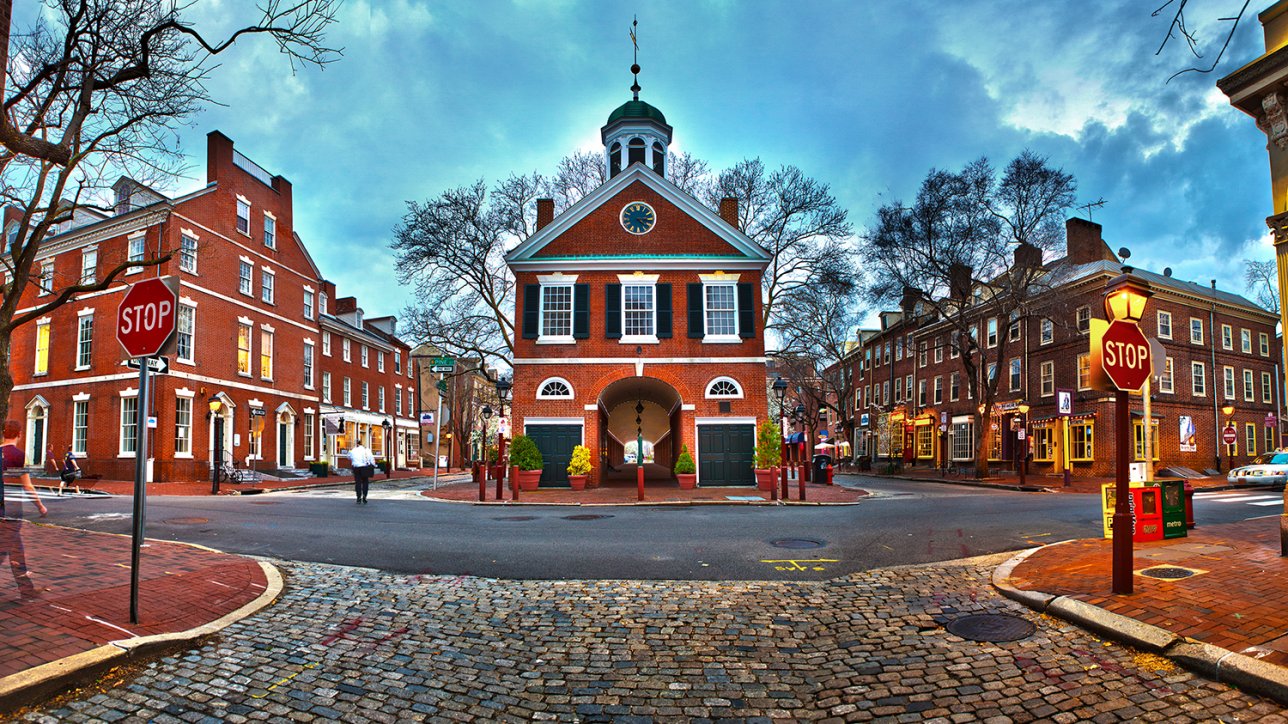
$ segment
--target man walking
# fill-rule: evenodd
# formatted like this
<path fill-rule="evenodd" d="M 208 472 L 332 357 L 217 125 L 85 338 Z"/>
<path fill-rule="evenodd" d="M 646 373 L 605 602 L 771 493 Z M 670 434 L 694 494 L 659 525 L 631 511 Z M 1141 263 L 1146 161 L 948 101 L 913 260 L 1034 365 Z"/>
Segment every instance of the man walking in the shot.
<path fill-rule="evenodd" d="M 366 504 L 370 479 L 374 473 L 375 461 L 374 457 L 370 450 L 359 440 L 350 450 L 350 462 L 354 477 L 356 504 Z"/>

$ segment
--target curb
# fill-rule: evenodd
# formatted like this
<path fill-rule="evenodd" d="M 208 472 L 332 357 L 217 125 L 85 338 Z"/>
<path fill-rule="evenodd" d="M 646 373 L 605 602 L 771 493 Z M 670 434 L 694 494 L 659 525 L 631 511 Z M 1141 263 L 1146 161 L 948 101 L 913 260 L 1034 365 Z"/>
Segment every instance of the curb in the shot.
<path fill-rule="evenodd" d="M 1164 656 L 1185 668 L 1213 680 L 1273 699 L 1281 704 L 1288 704 L 1288 668 L 1185 637 L 1070 597 L 1020 589 L 1010 583 L 1010 576 L 1017 566 L 1044 546 L 1022 551 L 994 570 L 991 583 L 1004 596 L 1041 613 L 1046 613 L 1136 648 Z"/>
<path fill-rule="evenodd" d="M 491 500 L 486 501 L 445 499 L 428 496 L 422 496 L 432 502 L 470 505 L 484 507 L 524 506 L 571 507 L 685 507 L 708 506 L 759 506 L 796 507 L 821 506 L 836 507 L 857 506 L 862 504 L 863 500 L 830 502 L 820 501 L 778 500 L 744 501 L 697 500 L 625 502 L 618 503 L 574 502 L 534 502 L 506 500 L 499 501 Z M 873 497 L 869 494 L 863 498 Z"/>
<path fill-rule="evenodd" d="M 263 560 L 258 560 L 266 578 L 266 588 L 258 597 L 232 612 L 214 621 L 187 630 L 112 641 L 99 647 L 0 678 L 0 713 L 7 712 L 32 704 L 79 684 L 90 682 L 105 670 L 140 658 L 183 648 L 196 641 L 211 635 L 263 609 L 280 595 L 284 586 L 282 577 L 277 568 Z"/>

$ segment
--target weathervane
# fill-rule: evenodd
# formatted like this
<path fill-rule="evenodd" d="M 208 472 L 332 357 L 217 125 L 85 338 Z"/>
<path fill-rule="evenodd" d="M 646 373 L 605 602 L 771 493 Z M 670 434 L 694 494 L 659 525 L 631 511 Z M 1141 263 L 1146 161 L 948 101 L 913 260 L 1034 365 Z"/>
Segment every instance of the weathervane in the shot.
<path fill-rule="evenodd" d="M 638 63 L 638 45 L 636 31 L 638 24 L 637 16 L 633 16 L 633 21 L 629 33 L 633 46 L 633 63 L 631 67 L 631 71 L 634 77 L 634 81 L 631 89 L 633 93 L 633 100 L 638 101 L 640 88 L 638 81 L 638 74 L 640 70 Z"/>

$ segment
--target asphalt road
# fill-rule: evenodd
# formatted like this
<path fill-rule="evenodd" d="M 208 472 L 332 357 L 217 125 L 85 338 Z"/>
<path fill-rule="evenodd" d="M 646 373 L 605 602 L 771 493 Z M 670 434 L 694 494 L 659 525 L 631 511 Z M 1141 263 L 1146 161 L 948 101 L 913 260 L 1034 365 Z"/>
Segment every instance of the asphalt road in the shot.
<path fill-rule="evenodd" d="M 367 506 L 357 506 L 346 489 L 296 491 L 249 496 L 155 497 L 148 500 L 147 536 L 196 543 L 227 551 L 301 561 L 370 567 L 398 573 L 546 579 L 815 580 L 891 565 L 942 561 L 1101 534 L 1098 498 L 1090 495 L 1024 493 L 942 484 L 838 476 L 839 482 L 875 493 L 856 506 L 816 507 L 723 506 L 507 507 L 435 503 L 418 496 L 407 482 L 379 484 Z M 130 532 L 129 497 L 47 498 L 52 523 L 121 534 Z M 1196 510 L 1201 525 L 1280 513 L 1277 493 L 1245 491 L 1200 498 Z"/>

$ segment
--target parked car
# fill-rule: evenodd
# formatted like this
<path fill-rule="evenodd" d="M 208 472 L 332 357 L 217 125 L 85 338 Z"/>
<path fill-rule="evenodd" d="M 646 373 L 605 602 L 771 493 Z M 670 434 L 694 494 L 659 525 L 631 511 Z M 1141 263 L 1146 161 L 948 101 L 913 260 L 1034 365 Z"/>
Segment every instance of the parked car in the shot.
<path fill-rule="evenodd" d="M 1244 483 L 1273 484 L 1278 489 L 1282 490 L 1288 480 L 1288 452 L 1276 452 L 1256 457 L 1251 464 L 1230 470 L 1226 477 L 1229 482 Z"/>

